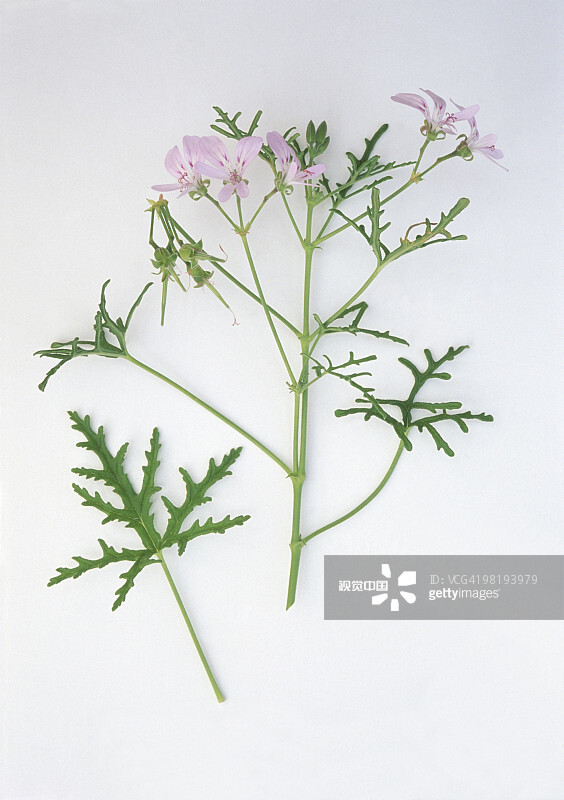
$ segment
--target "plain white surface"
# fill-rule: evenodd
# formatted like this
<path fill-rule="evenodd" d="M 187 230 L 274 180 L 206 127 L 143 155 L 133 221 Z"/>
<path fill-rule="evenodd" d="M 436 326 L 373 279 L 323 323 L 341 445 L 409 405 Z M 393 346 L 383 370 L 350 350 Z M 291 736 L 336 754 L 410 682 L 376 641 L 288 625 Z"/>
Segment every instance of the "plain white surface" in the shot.
<path fill-rule="evenodd" d="M 557 47 L 563 16 L 557 2 L 450 3 L 315 2 L 10 2 L 1 3 L 4 125 L 3 242 L 2 580 L 3 754 L 0 787 L 2 800 L 302 800 L 562 800 L 563 634 L 562 622 L 496 622 L 342 623 L 322 621 L 324 553 L 562 553 L 561 299 L 562 275 L 555 201 L 561 191 L 561 128 L 556 101 L 562 77 Z M 81 508 L 68 471 L 82 461 L 64 410 L 74 408 L 107 427 L 112 446 L 131 441 L 130 466 L 139 468 L 151 428 L 158 424 L 164 445 L 161 481 L 171 495 L 180 491 L 179 464 L 201 475 L 209 458 L 241 443 L 233 431 L 126 363 L 85 358 L 62 369 L 43 395 L 35 389 L 49 364 L 30 355 L 53 340 L 88 335 L 102 282 L 110 276 L 109 308 L 122 315 L 150 275 L 146 202 L 150 185 L 164 181 L 163 154 L 186 133 L 206 135 L 215 103 L 248 119 L 258 107 L 265 110 L 260 134 L 326 118 L 333 143 L 326 161 L 335 178 L 342 174 L 344 149 L 356 149 L 385 120 L 392 127 L 379 147 L 384 159 L 411 159 L 420 145 L 418 112 L 390 102 L 390 95 L 423 87 L 465 104 L 480 103 L 480 133 L 497 132 L 509 175 L 484 159 L 451 162 L 431 180 L 398 198 L 393 214 L 398 236 L 412 222 L 450 208 L 461 195 L 473 202 L 452 228 L 469 235 L 469 241 L 421 251 L 383 272 L 370 294 L 370 323 L 410 339 L 413 354 L 468 342 L 447 389 L 470 408 L 494 413 L 495 425 L 475 424 L 468 436 L 450 435 L 457 455 L 449 460 L 421 435 L 376 504 L 304 551 L 297 606 L 285 613 L 291 487 L 277 467 L 249 445 L 216 496 L 215 513 L 252 513 L 246 527 L 191 543 L 183 559 L 169 561 L 228 700 L 217 705 L 162 575 L 147 569 L 117 614 L 110 611 L 119 570 L 110 568 L 47 590 L 46 580 L 75 554 L 94 555 L 100 534 L 115 544 L 125 541 L 119 527 L 100 528 L 97 511 Z M 241 322 L 237 328 L 210 292 L 170 293 L 167 327 L 158 327 L 158 289 L 151 290 L 130 332 L 133 353 L 200 392 L 289 458 L 291 409 L 283 371 L 258 309 L 215 276 Z M 371 490 L 394 452 L 394 438 L 356 418 L 335 420 L 331 411 L 352 399 L 345 386 L 325 383 L 312 399 L 311 472 L 303 521 L 309 530 L 342 513 Z M 280 209 L 272 200 L 252 237 L 266 292 L 297 324 L 301 263 Z M 371 265 L 366 248 L 351 235 L 324 249 L 314 269 L 315 310 L 323 315 L 354 290 Z M 239 243 L 207 206 L 183 199 L 174 209 L 211 247 L 221 242 L 235 272 L 248 280 Z M 400 347 L 381 346 L 379 368 L 393 386 Z M 261 164 L 249 168 L 253 208 L 264 192 Z M 334 339 L 330 352 L 346 353 L 350 342 Z M 357 340 L 354 352 L 369 352 L 370 342 Z"/>

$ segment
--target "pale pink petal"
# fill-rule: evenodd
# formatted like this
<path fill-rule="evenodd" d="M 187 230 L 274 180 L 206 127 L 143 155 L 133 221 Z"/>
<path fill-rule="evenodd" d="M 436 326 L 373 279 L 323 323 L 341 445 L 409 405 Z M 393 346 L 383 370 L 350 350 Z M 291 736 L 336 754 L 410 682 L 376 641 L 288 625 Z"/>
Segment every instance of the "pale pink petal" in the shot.
<path fill-rule="evenodd" d="M 190 167 L 194 168 L 196 162 L 205 160 L 201 151 L 200 142 L 200 137 L 196 136 L 183 136 L 183 148 L 185 157 Z"/>
<path fill-rule="evenodd" d="M 200 138 L 200 146 L 203 154 L 214 166 L 227 168 L 230 164 L 230 158 L 223 142 L 217 136 L 208 136 Z"/>
<path fill-rule="evenodd" d="M 295 180 L 297 175 L 301 171 L 301 166 L 296 159 L 292 159 L 287 166 L 284 172 L 283 177 L 283 182 L 286 184 L 291 184 Z"/>
<path fill-rule="evenodd" d="M 509 172 L 509 170 L 498 162 L 496 159 L 499 159 L 503 157 L 503 153 L 499 150 L 495 149 L 493 151 L 480 149 L 477 151 L 484 155 L 488 158 L 494 163 L 505 171 Z"/>
<path fill-rule="evenodd" d="M 487 148 L 494 148 L 497 141 L 497 136 L 493 134 L 489 134 L 479 139 L 474 145 L 474 147 Z"/>
<path fill-rule="evenodd" d="M 427 117 L 429 113 L 428 107 L 425 99 L 418 95 L 410 93 L 401 93 L 391 97 L 392 100 L 415 108 L 419 110 Z"/>
<path fill-rule="evenodd" d="M 236 186 L 236 191 L 239 197 L 243 199 L 249 196 L 249 189 L 247 183 L 244 181 L 239 181 Z"/>
<path fill-rule="evenodd" d="M 178 182 L 174 184 L 155 185 L 151 187 L 154 190 L 160 192 L 164 192 L 180 190 L 182 187 Z"/>
<path fill-rule="evenodd" d="M 309 167 L 303 173 L 308 173 L 309 177 L 315 177 L 321 174 L 325 171 L 325 165 L 320 164 L 316 164 Z"/>
<path fill-rule="evenodd" d="M 176 146 L 169 150 L 165 158 L 165 167 L 173 176 L 177 176 L 184 171 L 182 163 L 182 158 L 179 150 L 177 146 Z"/>
<path fill-rule="evenodd" d="M 263 142 L 262 138 L 250 136 L 251 137 L 245 137 L 238 141 L 235 155 L 236 159 L 236 164 L 240 169 L 241 174 L 245 170 L 247 166 L 258 154 L 262 146 Z"/>
<path fill-rule="evenodd" d="M 473 105 L 465 108 L 456 103 L 450 99 L 455 104 L 459 110 L 456 114 L 452 115 L 455 120 L 468 120 L 474 117 L 478 112 L 481 106 L 477 105 Z"/>
<path fill-rule="evenodd" d="M 196 162 L 195 169 L 199 172 L 207 177 L 214 178 L 218 178 L 222 180 L 229 180 L 230 175 L 229 171 L 222 167 L 213 166 L 202 162 Z"/>
<path fill-rule="evenodd" d="M 438 118 L 441 119 L 443 116 L 446 109 L 446 101 L 442 98 L 429 90 L 425 90 L 421 89 L 421 91 L 424 91 L 427 95 L 431 97 L 434 103 Z"/>
<path fill-rule="evenodd" d="M 472 140 L 477 140 L 479 137 L 479 133 L 475 117 L 473 117 L 468 120 L 470 127 L 470 136 Z"/>
<path fill-rule="evenodd" d="M 232 196 L 235 186 L 233 183 L 228 183 L 223 186 L 218 195 L 219 202 L 225 202 Z"/>
<path fill-rule="evenodd" d="M 295 158 L 295 154 L 286 141 L 278 132 L 275 131 L 267 133 L 267 143 L 281 163 L 283 168 L 290 163 L 293 158 Z"/>

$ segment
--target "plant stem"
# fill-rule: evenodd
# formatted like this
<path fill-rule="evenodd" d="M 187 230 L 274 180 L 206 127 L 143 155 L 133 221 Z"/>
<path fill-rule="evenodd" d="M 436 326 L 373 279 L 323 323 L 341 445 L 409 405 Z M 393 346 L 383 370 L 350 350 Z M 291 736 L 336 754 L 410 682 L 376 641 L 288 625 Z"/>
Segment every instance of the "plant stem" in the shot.
<path fill-rule="evenodd" d="M 459 154 L 456 150 L 446 155 L 438 158 L 432 165 L 422 172 L 417 174 L 414 170 L 408 181 L 407 181 L 400 187 L 381 201 L 381 205 L 383 205 L 390 200 L 394 198 L 410 186 L 421 181 L 422 177 L 427 174 L 441 163 Z M 420 158 L 425 148 L 425 142 L 421 149 Z"/>
<path fill-rule="evenodd" d="M 282 459 L 277 456 L 268 448 L 251 434 L 225 415 L 210 405 L 193 393 L 168 377 L 140 361 L 129 354 L 123 356 L 123 358 L 176 389 L 215 416 L 256 446 L 282 468 L 287 475 L 292 475 L 292 470 Z"/>
<path fill-rule="evenodd" d="M 380 273 L 386 265 L 397 259 L 402 254 L 399 252 L 392 258 L 389 256 L 385 258 L 362 285 L 359 290 L 352 295 L 344 304 L 325 321 L 324 325 L 327 326 L 336 319 L 352 304 L 362 295 Z"/>
<path fill-rule="evenodd" d="M 343 225 L 323 236 L 319 236 L 316 240 L 317 245 L 329 239 L 352 226 L 350 221 Z M 368 215 L 368 210 L 353 218 L 352 222 L 356 222 L 355 223 L 363 219 Z"/>
<path fill-rule="evenodd" d="M 299 229 L 286 197 L 282 190 L 281 196 L 287 212 L 295 231 L 302 246 L 304 245 L 304 240 Z"/>
<path fill-rule="evenodd" d="M 241 206 L 239 197 L 237 197 L 237 202 L 241 226 L 240 233 L 246 255 L 257 291 L 262 306 L 277 347 L 279 351 L 289 376 L 292 385 L 296 385 L 296 380 L 275 326 L 261 286 L 248 243 L 248 234 L 244 229 Z"/>
<path fill-rule="evenodd" d="M 249 231 L 251 227 L 256 218 L 268 200 L 276 194 L 278 190 L 275 187 L 272 191 L 265 196 L 253 215 L 250 220 L 247 227 Z"/>
<path fill-rule="evenodd" d="M 224 702 L 225 699 L 221 691 L 204 653 L 196 634 L 186 609 L 161 551 L 156 552 L 168 582 L 188 628 L 191 637 L 213 689 L 219 703 Z"/>
<path fill-rule="evenodd" d="M 420 149 L 419 155 L 412 171 L 412 175 L 416 175 L 424 153 L 430 141 L 427 137 Z"/>
<path fill-rule="evenodd" d="M 377 496 L 387 483 L 395 468 L 404 449 L 404 444 L 401 440 L 399 445 L 392 461 L 385 475 L 373 492 L 358 505 L 349 512 L 336 520 L 316 530 L 312 533 L 306 536 L 301 539 L 302 545 L 304 545 L 312 539 L 322 533 L 338 525 L 347 520 L 363 509 L 367 505 Z"/>
<path fill-rule="evenodd" d="M 309 359 L 308 355 L 312 257 L 315 248 L 312 242 L 312 225 L 314 205 L 311 201 L 310 190 L 306 188 L 307 211 L 306 232 L 304 241 L 305 259 L 303 313 L 302 350 L 302 361 L 300 377 L 300 385 L 305 385 L 304 390 L 299 394 L 294 413 L 294 439 L 293 443 L 294 463 L 294 471 L 291 477 L 293 486 L 293 504 L 292 529 L 290 545 L 291 553 L 291 560 L 286 609 L 290 608 L 295 600 L 301 553 L 303 545 L 300 534 L 301 506 L 303 487 L 306 477 L 306 459 L 308 404 L 308 387 Z"/>
<path fill-rule="evenodd" d="M 246 294 L 257 302 L 262 305 L 260 297 L 256 294 L 227 270 L 221 263 L 213 261 L 213 266 Z M 300 334 L 299 330 L 281 314 L 271 306 L 267 304 L 267 307 L 271 314 L 281 321 L 281 322 L 298 337 Z"/>
<path fill-rule="evenodd" d="M 219 202 L 209 194 L 203 195 L 208 199 L 227 220 L 231 225 L 236 232 L 238 229 L 237 223 L 230 217 Z"/>

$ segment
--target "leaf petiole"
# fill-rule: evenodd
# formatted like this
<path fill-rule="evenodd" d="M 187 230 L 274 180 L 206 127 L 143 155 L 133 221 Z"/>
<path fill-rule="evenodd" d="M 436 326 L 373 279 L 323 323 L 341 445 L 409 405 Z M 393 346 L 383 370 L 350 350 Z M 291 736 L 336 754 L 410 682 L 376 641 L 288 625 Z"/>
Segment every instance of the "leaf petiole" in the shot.
<path fill-rule="evenodd" d="M 156 554 L 160 562 L 169 585 L 172 591 L 179 608 L 187 626 L 191 637 L 210 682 L 216 697 L 219 703 L 224 702 L 225 698 L 222 693 L 215 677 L 208 662 L 186 609 L 163 555 L 161 551 Z"/>

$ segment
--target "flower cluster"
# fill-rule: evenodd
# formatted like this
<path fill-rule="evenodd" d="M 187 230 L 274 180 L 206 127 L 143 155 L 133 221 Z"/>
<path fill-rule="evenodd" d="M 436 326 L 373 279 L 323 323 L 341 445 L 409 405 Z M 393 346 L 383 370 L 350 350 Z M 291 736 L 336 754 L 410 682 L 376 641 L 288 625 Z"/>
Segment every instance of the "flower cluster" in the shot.
<path fill-rule="evenodd" d="M 391 100 L 416 108 L 423 114 L 425 119 L 421 132 L 429 140 L 444 139 L 449 134 L 454 136 L 457 132 L 455 124 L 460 121 L 467 121 L 470 127 L 470 135 L 462 134 L 457 138 L 462 140 L 458 148 L 459 154 L 467 160 L 472 160 L 475 151 L 480 153 L 496 163 L 503 157 L 502 151 L 496 148 L 497 137 L 493 133 L 480 138 L 475 116 L 479 109 L 479 105 L 464 107 L 451 100 L 459 111 L 446 113 L 446 101 L 442 98 L 429 90 L 420 89 L 434 101 L 432 109 L 426 99 L 419 95 L 410 93 L 402 93 L 392 96 Z"/>
<path fill-rule="evenodd" d="M 153 185 L 153 189 L 160 192 L 179 191 L 181 196 L 188 194 L 194 198 L 200 197 L 206 193 L 210 182 L 203 177 L 223 180 L 223 185 L 218 196 L 220 202 L 226 202 L 235 193 L 241 200 L 249 196 L 248 183 L 243 175 L 251 161 L 257 157 L 263 146 L 262 137 L 248 136 L 239 139 L 233 161 L 224 143 L 216 136 L 199 137 L 186 135 L 183 139 L 184 159 L 176 145 L 167 154 L 165 160 L 165 168 L 177 181 L 176 183 Z M 312 165 L 304 170 L 295 152 L 280 133 L 274 131 L 267 134 L 267 143 L 277 159 L 279 168 L 275 180 L 276 188 L 283 193 L 291 190 L 293 184 L 305 184 L 325 171 L 324 165 Z"/>

